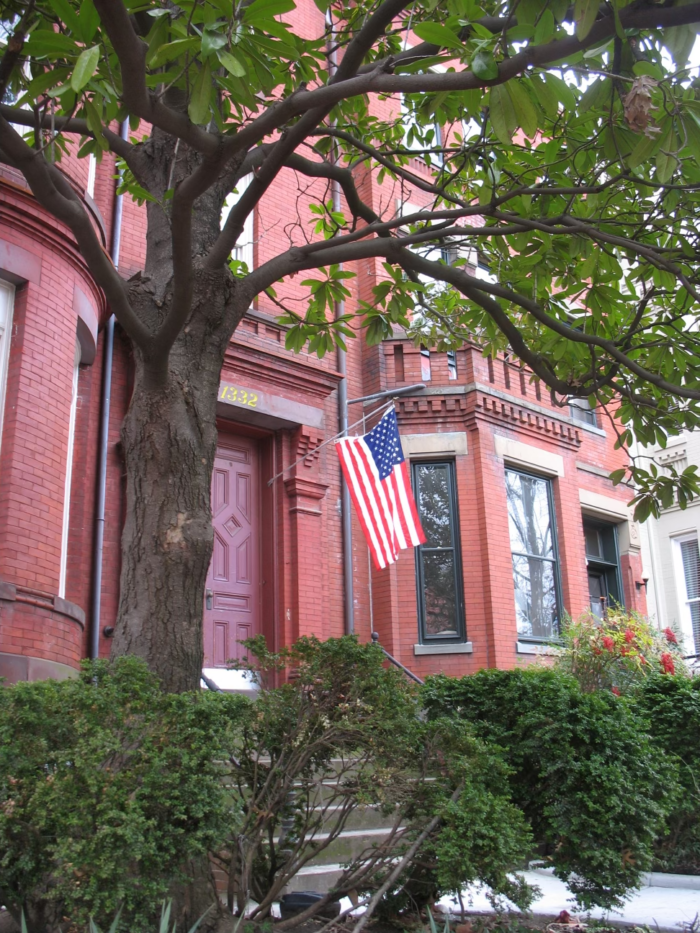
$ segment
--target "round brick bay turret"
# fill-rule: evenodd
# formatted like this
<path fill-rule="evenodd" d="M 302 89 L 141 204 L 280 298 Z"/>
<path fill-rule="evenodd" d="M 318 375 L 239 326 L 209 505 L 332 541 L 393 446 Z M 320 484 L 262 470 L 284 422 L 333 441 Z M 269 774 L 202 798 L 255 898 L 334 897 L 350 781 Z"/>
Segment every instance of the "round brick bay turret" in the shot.
<path fill-rule="evenodd" d="M 77 353 L 82 367 L 95 360 L 98 325 L 106 310 L 103 297 L 93 282 L 69 231 L 44 211 L 29 192 L 23 177 L 0 165 L 0 277 L 11 325 L 3 340 L 12 339 L 6 365 L 6 391 L 0 443 L 0 675 L 8 681 L 68 676 L 78 667 L 85 650 L 85 606 L 77 606 L 64 598 L 67 527 L 64 512 Z M 94 225 L 103 235 L 98 214 Z"/>

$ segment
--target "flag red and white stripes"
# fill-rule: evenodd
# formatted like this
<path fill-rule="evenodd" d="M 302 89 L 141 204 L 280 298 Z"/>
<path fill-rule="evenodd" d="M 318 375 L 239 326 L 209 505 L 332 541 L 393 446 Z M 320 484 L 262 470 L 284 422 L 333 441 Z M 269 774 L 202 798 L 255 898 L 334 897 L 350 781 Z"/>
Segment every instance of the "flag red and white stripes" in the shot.
<path fill-rule="evenodd" d="M 364 436 L 343 438 L 336 443 L 336 448 L 356 511 L 376 567 L 380 569 L 396 561 L 400 550 L 422 544 L 426 540 L 419 519 L 411 487 L 408 468 L 402 453 L 395 411 L 391 409 L 382 418 L 377 426 Z"/>

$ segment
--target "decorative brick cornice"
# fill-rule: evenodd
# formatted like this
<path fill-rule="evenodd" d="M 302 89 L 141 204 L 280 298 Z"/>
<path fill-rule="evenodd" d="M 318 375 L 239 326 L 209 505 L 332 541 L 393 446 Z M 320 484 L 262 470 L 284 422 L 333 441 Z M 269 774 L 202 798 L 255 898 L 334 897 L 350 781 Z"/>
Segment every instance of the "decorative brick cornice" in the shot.
<path fill-rule="evenodd" d="M 473 384 L 469 386 L 448 389 L 443 396 L 439 391 L 423 396 L 397 399 L 399 422 L 406 427 L 429 423 L 434 426 L 438 418 L 450 424 L 458 423 L 470 428 L 480 421 L 507 426 L 529 436 L 549 439 L 567 447 L 578 449 L 582 443 L 581 431 L 565 416 L 560 418 L 545 409 L 497 394 L 490 394 L 487 387 Z"/>
<path fill-rule="evenodd" d="M 224 370 L 229 370 L 240 380 L 250 379 L 257 384 L 264 382 L 265 386 L 273 385 L 294 394 L 299 401 L 302 396 L 324 399 L 335 390 L 342 377 L 339 373 L 327 370 L 317 365 L 289 355 L 261 349 L 251 345 L 235 336 L 226 351 Z"/>
<path fill-rule="evenodd" d="M 46 593 L 36 590 L 0 581 L 0 602 L 13 602 L 26 604 L 61 615 L 78 624 L 82 630 L 85 626 L 85 613 L 80 607 L 56 595 Z"/>

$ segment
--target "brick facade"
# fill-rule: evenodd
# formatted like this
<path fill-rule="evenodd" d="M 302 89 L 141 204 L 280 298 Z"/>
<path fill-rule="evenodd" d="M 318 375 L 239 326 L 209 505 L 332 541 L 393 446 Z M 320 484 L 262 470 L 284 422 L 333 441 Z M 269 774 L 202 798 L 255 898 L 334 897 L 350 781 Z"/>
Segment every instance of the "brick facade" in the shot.
<path fill-rule="evenodd" d="M 0 453 L 0 675 L 12 680 L 67 675 L 88 652 L 93 572 L 96 473 L 105 322 L 109 312 L 68 231 L 39 208 L 21 176 L 0 165 L 0 277 L 14 286 L 13 320 Z M 415 554 L 405 550 L 397 564 L 383 571 L 371 570 L 359 525 L 353 516 L 353 552 L 356 631 L 366 641 L 373 627 L 385 648 L 419 675 L 439 670 L 458 675 L 484 667 L 508 667 L 532 657 L 517 640 L 505 476 L 508 463 L 552 479 L 563 609 L 576 616 L 590 604 L 582 520 L 585 514 L 617 525 L 625 606 L 646 611 L 637 530 L 626 510 L 627 492 L 613 487 L 606 474 L 623 464 L 611 425 L 587 426 L 572 419 L 568 408 L 555 405 L 547 389 L 507 359 L 486 360 L 476 348 L 466 347 L 456 353 L 456 379 L 445 354 L 431 353 L 427 392 L 398 399 L 396 407 L 402 436 L 458 435 L 465 440 L 454 459 L 466 624 L 466 646 L 429 655 L 419 650 Z M 233 337 L 221 378 L 262 400 L 253 411 L 223 401 L 219 408 L 221 436 L 256 436 L 260 452 L 262 545 L 265 582 L 261 625 L 269 643 L 277 648 L 304 633 L 335 637 L 343 632 L 343 599 L 340 471 L 332 445 L 314 450 L 337 431 L 337 358 L 287 353 L 276 307 L 261 295 Z M 114 355 L 101 613 L 100 653 L 110 652 L 104 628 L 113 624 L 117 609 L 124 499 L 119 434 L 131 389 L 130 347 L 117 326 Z M 349 398 L 421 382 L 421 352 L 399 335 L 373 348 L 360 339 L 349 342 L 347 357 Z M 310 197 L 326 190 L 319 181 L 310 189 L 287 170 L 262 202 L 255 219 L 255 263 L 264 262 L 303 234 Z M 144 263 L 146 211 L 126 199 L 119 269 L 128 278 Z M 107 155 L 97 170 L 93 198 L 86 198 L 105 248 L 109 250 L 114 200 L 114 160 Z M 69 513 L 65 594 L 58 596 L 75 341 L 81 345 Z M 347 311 L 354 311 L 384 274 L 379 259 L 354 263 Z M 376 210 L 394 204 L 402 193 L 366 174 L 359 183 Z M 86 166 L 69 155 L 61 166 L 81 194 L 87 181 Z M 276 289 L 281 300 L 304 298 L 306 290 L 293 278 Z M 302 8 L 298 28 L 312 30 L 321 14 L 311 2 Z M 361 417 L 361 404 L 350 407 L 350 423 Z M 287 226 L 299 211 L 303 227 Z M 268 488 L 267 479 L 284 470 L 284 475 Z M 391 114 L 391 100 L 376 106 Z"/>

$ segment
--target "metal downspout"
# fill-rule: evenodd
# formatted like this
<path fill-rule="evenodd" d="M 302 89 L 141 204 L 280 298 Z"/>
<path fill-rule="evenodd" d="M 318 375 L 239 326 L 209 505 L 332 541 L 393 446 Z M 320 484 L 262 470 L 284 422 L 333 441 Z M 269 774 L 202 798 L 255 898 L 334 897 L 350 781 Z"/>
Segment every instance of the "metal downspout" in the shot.
<path fill-rule="evenodd" d="M 344 626 L 345 634 L 355 634 L 354 614 L 354 597 L 351 504 L 349 489 L 344 475 L 340 469 L 341 483 L 341 506 L 344 606 Z M 347 368 L 346 351 L 337 346 L 337 371 L 343 376 L 338 387 L 338 410 L 339 430 L 346 433 L 348 425 L 347 380 Z M 331 79 L 337 70 L 337 59 L 333 26 L 329 11 L 328 17 L 329 29 L 329 74 Z M 338 211 L 342 210 L 340 184 L 334 178 L 331 183 L 333 210 Z M 345 313 L 344 301 L 334 304 L 334 315 L 337 320 Z M 334 142 L 332 150 L 333 163 L 337 162 L 337 146 Z"/>
<path fill-rule="evenodd" d="M 105 329 L 104 364 L 102 389 L 100 407 L 100 434 L 98 460 L 98 474 L 93 559 L 93 573 L 91 605 L 90 659 L 99 658 L 101 597 L 105 518 L 107 465 L 111 396 L 115 317 L 111 314 Z M 123 174 L 120 172 L 115 185 L 114 203 L 112 223 L 110 256 L 115 267 L 119 264 L 123 207 L 123 195 L 116 194 Z M 123 139 L 128 139 L 129 123 L 127 118 L 121 125 L 121 135 Z"/>

